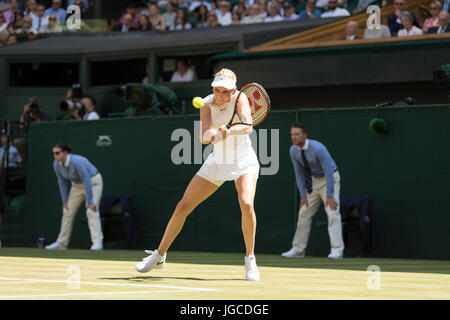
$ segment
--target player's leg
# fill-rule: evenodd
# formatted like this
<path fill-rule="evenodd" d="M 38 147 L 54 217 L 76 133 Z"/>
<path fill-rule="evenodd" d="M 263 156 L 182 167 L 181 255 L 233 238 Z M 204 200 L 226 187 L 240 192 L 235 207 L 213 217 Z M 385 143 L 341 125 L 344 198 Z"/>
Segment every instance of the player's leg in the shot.
<path fill-rule="evenodd" d="M 330 241 L 331 252 L 330 253 L 329 258 L 336 258 L 338 259 L 343 257 L 344 245 L 342 231 L 342 227 L 340 211 L 340 177 L 338 172 L 335 172 L 333 176 L 334 184 L 334 198 L 338 205 L 336 209 L 332 210 L 329 206 L 325 206 L 325 209 L 327 215 L 328 221 L 328 230 Z M 324 205 L 326 204 L 326 186 L 321 188 L 320 192 Z"/>
<path fill-rule="evenodd" d="M 242 215 L 241 222 L 241 226 L 244 238 L 246 249 L 245 264 L 246 280 L 258 281 L 261 278 L 256 264 L 256 259 L 254 255 L 256 228 L 256 216 L 254 208 L 254 200 L 256 189 L 257 178 L 249 174 L 244 174 L 238 178 L 235 182 L 236 189 L 238 193 L 238 199 Z"/>
<path fill-rule="evenodd" d="M 246 249 L 246 256 L 254 254 L 255 243 L 256 225 L 256 215 L 254 209 L 254 200 L 256 188 L 257 179 L 253 175 L 246 174 L 239 177 L 235 182 L 236 189 L 238 194 L 238 199 L 242 215 L 241 221 L 241 225 L 245 243 Z"/>
<path fill-rule="evenodd" d="M 158 268 L 162 268 L 165 262 L 165 255 L 170 246 L 180 232 L 188 215 L 202 202 L 214 193 L 219 187 L 219 186 L 197 175 L 195 175 L 190 182 L 181 200 L 177 205 L 167 226 L 157 251 L 145 251 L 151 254 L 136 265 L 135 269 L 140 272 L 149 272 L 153 267 Z"/>
<path fill-rule="evenodd" d="M 61 223 L 61 227 L 60 232 L 57 239 L 53 244 L 46 246 L 46 249 L 64 249 L 68 246 L 71 236 L 73 225 L 74 219 L 79 209 L 85 198 L 84 193 L 84 184 L 72 184 L 69 194 L 67 206 L 68 206 L 68 210 L 64 208 Z"/>

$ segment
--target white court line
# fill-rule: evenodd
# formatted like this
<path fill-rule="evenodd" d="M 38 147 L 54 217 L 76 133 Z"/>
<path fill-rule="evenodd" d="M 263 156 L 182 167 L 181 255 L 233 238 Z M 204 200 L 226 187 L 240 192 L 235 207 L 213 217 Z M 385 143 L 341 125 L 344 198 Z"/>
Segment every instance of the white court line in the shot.
<path fill-rule="evenodd" d="M 0 277 L 0 281 L 18 281 L 35 282 L 58 283 L 66 283 L 70 282 L 72 284 L 84 284 L 88 285 L 109 286 L 117 286 L 140 287 L 149 287 L 169 289 L 177 289 L 195 291 L 221 291 L 218 289 L 196 288 L 192 287 L 187 287 L 171 286 L 151 284 L 139 284 L 117 283 L 91 282 L 81 281 L 56 280 L 36 279 L 9 278 L 4 278 Z"/>
<path fill-rule="evenodd" d="M 102 295 L 112 295 L 135 294 L 146 294 L 163 293 L 167 293 L 169 292 L 160 290 L 158 291 L 140 291 L 106 292 L 99 292 L 79 293 L 75 293 L 53 294 L 28 295 L 6 296 L 0 296 L 0 300 L 9 299 L 14 299 L 33 298 L 54 297 L 75 296 L 79 296 Z M 176 291 L 171 291 L 170 293 L 179 292 L 183 292 L 192 291 L 190 290 L 174 290 Z"/>

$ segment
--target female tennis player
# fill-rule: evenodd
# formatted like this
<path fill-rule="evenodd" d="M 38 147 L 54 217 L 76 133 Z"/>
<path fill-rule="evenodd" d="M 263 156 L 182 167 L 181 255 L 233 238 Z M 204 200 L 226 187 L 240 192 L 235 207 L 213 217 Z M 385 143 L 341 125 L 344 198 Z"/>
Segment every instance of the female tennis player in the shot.
<path fill-rule="evenodd" d="M 181 230 L 187 217 L 196 207 L 210 196 L 226 181 L 235 181 L 239 204 L 242 214 L 242 221 L 241 225 L 246 248 L 245 265 L 245 274 L 246 280 L 258 281 L 260 277 L 254 253 L 256 226 L 256 217 L 254 209 L 254 200 L 258 175 L 260 167 L 256 154 L 252 147 L 249 135 L 252 131 L 252 126 L 242 125 L 234 125 L 229 129 L 225 128 L 233 116 L 238 92 L 236 85 L 236 75 L 230 69 L 222 69 L 216 75 L 212 83 L 213 93 L 204 99 L 205 104 L 200 110 L 202 144 L 214 143 L 214 149 L 195 176 L 191 180 L 181 200 L 178 204 L 168 224 L 158 249 L 154 251 L 146 250 L 149 255 L 136 265 L 135 269 L 140 272 L 147 272 L 154 268 L 161 268 L 165 265 L 167 251 L 174 240 Z M 243 111 L 241 115 L 242 121 L 246 123 L 252 123 L 251 111 L 247 97 L 243 94 L 239 96 L 239 104 Z"/>

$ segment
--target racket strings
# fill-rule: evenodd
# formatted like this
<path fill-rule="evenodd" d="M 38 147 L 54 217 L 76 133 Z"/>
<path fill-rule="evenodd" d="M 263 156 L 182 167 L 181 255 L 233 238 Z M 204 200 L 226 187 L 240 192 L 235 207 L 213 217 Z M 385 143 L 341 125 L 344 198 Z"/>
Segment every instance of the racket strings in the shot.
<path fill-rule="evenodd" d="M 260 87 L 256 85 L 251 86 L 247 87 L 243 90 L 248 99 L 251 110 L 252 122 L 255 125 L 263 121 L 267 115 L 270 107 L 270 103 L 268 99 L 267 95 Z"/>

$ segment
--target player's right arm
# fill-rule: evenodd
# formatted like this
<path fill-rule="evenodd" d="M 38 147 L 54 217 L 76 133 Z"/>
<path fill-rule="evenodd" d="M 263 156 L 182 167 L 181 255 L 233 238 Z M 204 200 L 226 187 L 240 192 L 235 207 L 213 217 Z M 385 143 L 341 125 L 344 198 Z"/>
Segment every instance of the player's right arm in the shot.
<path fill-rule="evenodd" d="M 202 144 L 207 144 L 211 143 L 211 139 L 214 135 L 214 131 L 211 128 L 212 122 L 210 105 L 208 103 L 204 103 L 206 104 L 200 109 L 200 139 Z"/>

